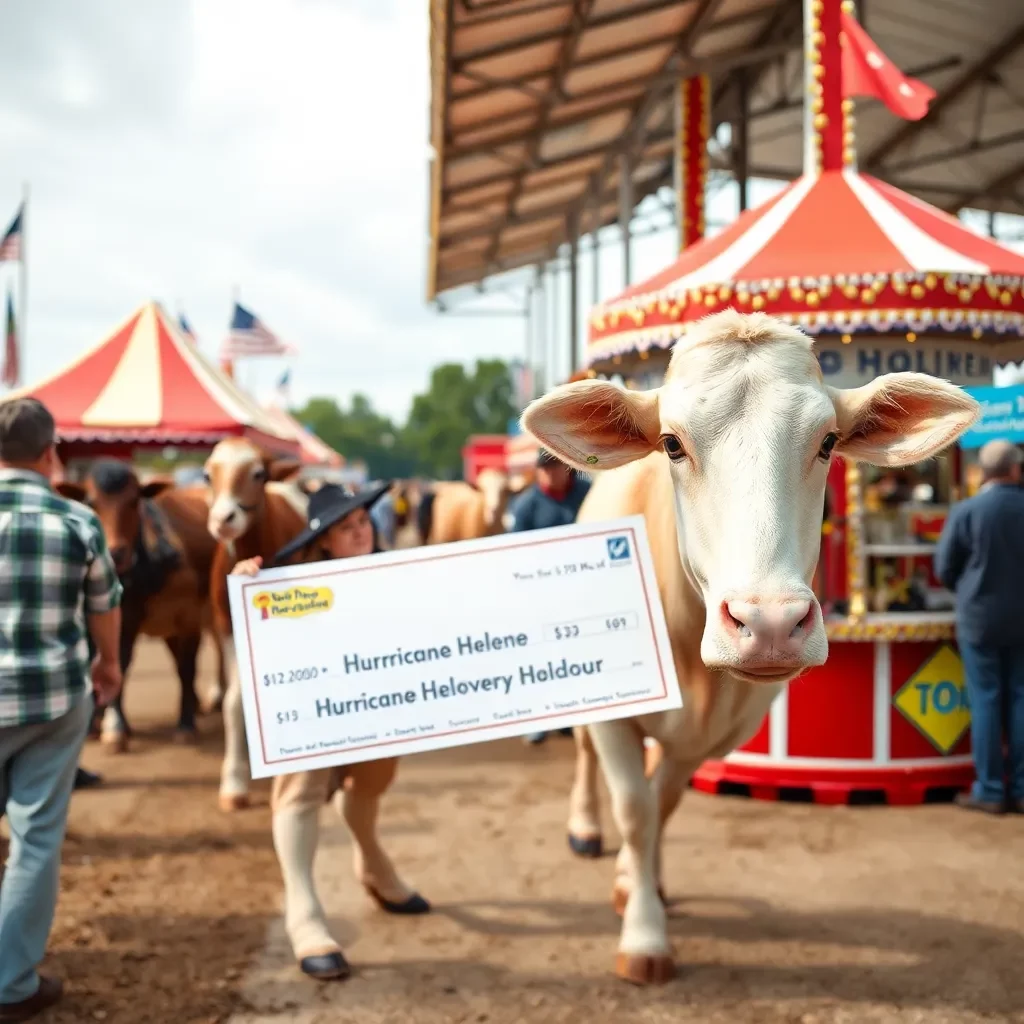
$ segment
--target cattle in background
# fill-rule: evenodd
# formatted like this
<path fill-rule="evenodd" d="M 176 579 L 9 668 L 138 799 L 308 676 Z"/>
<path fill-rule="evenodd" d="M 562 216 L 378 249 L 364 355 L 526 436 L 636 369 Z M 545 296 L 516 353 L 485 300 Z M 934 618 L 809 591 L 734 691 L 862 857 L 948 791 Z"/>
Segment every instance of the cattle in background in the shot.
<path fill-rule="evenodd" d="M 487 468 L 479 472 L 475 485 L 460 481 L 440 481 L 435 483 L 422 495 L 418 509 L 418 526 L 424 544 L 439 544 L 497 535 L 504 532 L 506 515 L 510 501 L 522 488 L 523 478 L 511 478 L 498 470 Z"/>
<path fill-rule="evenodd" d="M 587 727 L 607 782 L 623 844 L 617 862 L 613 901 L 624 915 L 616 969 L 620 977 L 638 984 L 667 981 L 675 971 L 660 891 L 661 835 L 691 776 L 705 759 L 723 757 L 754 736 L 777 693 L 802 670 L 826 661 L 827 641 L 821 610 L 810 585 L 818 558 L 826 473 L 833 454 L 878 465 L 903 466 L 926 460 L 954 441 L 978 417 L 979 405 L 957 387 L 922 373 L 889 373 L 858 389 L 826 388 L 808 336 L 797 329 L 763 314 L 743 315 L 730 309 L 695 323 L 675 346 L 662 387 L 638 393 L 596 380 L 561 386 L 529 406 L 523 426 L 551 451 L 576 469 L 599 471 L 577 521 L 598 522 L 640 513 L 644 517 L 679 683 L 684 693 L 683 708 Z M 599 842 L 594 754 L 582 741 L 571 807 L 570 834 L 580 841 Z M 645 772 L 644 737 L 658 741 L 651 778 Z"/>
<path fill-rule="evenodd" d="M 226 577 L 238 561 L 259 556 L 268 565 L 278 550 L 305 528 L 307 497 L 293 480 L 301 469 L 297 460 L 273 458 L 246 438 L 230 438 L 218 443 L 204 465 L 208 484 L 206 528 L 216 544 L 211 580 L 214 625 L 225 664 L 227 687 L 223 704 L 225 747 L 219 796 L 221 808 L 229 812 L 248 807 L 250 775 L 240 685 L 233 638 Z"/>
<path fill-rule="evenodd" d="M 195 739 L 198 702 L 195 685 L 197 658 L 203 632 L 213 628 L 209 600 L 210 573 L 216 546 L 205 529 L 206 511 L 205 488 L 175 488 L 169 480 L 159 478 L 142 485 L 130 465 L 110 458 L 94 461 L 82 485 L 62 481 L 55 486 L 65 496 L 89 504 L 100 521 L 114 565 L 124 587 L 120 652 L 121 669 L 126 678 L 139 634 L 163 639 L 172 654 L 181 686 L 181 698 L 176 737 L 183 740 Z M 102 715 L 101 740 L 117 751 L 126 750 L 130 729 L 122 708 L 123 690 Z M 223 691 L 223 659 L 218 655 L 220 687 Z"/>

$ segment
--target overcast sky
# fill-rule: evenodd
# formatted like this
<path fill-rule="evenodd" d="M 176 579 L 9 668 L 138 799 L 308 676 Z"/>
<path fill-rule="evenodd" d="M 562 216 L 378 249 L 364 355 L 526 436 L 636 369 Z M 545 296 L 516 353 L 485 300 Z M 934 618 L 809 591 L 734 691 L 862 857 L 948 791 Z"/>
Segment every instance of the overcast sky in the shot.
<path fill-rule="evenodd" d="M 29 296 L 23 379 L 28 384 L 64 364 L 152 297 L 189 317 L 206 351 L 214 352 L 227 330 L 233 290 L 268 326 L 301 348 L 293 368 L 293 400 L 365 391 L 381 409 L 401 417 L 437 362 L 523 354 L 525 331 L 521 319 L 444 317 L 423 303 L 427 246 L 428 118 L 428 4 L 412 0 L 4 0 L 0 14 L 0 231 L 17 208 L 24 180 L 32 185 L 27 237 Z M 674 240 L 670 232 L 635 243 L 634 276 L 651 274 L 672 258 Z M 278 360 L 250 360 L 239 369 L 240 382 L 267 398 L 285 364 Z M 618 253 L 602 259 L 601 292 L 607 298 L 623 284 Z M 708 205 L 712 217 L 733 214 L 729 197 Z M 583 260 L 582 302 L 591 301 L 590 268 Z M 567 314 L 561 314 L 557 344 L 565 350 Z M 569 370 L 566 351 L 558 372 Z M 774 187 L 757 189 L 758 201 Z"/>

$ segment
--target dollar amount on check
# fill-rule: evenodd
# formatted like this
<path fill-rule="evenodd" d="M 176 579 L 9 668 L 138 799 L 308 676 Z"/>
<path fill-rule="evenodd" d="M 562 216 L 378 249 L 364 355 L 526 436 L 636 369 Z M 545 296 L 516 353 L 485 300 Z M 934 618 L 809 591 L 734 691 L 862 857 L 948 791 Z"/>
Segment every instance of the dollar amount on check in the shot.
<path fill-rule="evenodd" d="M 229 577 L 229 591 L 252 774 L 257 778 L 650 713 L 682 705 L 642 517 L 605 523 L 573 526 L 266 571 L 254 578 Z"/>

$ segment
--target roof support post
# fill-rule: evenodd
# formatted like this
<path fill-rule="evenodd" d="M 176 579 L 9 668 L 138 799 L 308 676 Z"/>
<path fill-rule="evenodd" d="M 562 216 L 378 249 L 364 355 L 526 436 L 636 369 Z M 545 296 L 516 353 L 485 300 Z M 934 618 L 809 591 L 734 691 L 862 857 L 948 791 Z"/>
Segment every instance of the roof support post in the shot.
<path fill-rule="evenodd" d="M 578 265 L 579 243 L 579 218 L 576 212 L 570 215 L 569 232 L 569 263 L 568 267 L 569 283 L 568 309 L 570 376 L 582 365 L 582 354 L 580 350 L 580 341 L 578 309 Z"/>
<path fill-rule="evenodd" d="M 548 339 L 547 358 L 547 371 L 546 375 L 548 388 L 554 387 L 558 382 L 558 339 L 559 335 L 558 322 L 560 318 L 559 301 L 559 270 L 557 252 L 556 257 L 550 264 L 550 299 L 551 331 Z"/>
<path fill-rule="evenodd" d="M 538 263 L 535 268 L 534 294 L 536 298 L 536 323 L 535 338 L 536 342 L 532 356 L 534 372 L 534 395 L 547 389 L 548 381 L 545 365 L 547 344 L 547 307 L 545 281 L 545 269 L 543 264 Z"/>
<path fill-rule="evenodd" d="M 749 208 L 749 142 L 750 98 L 749 75 L 746 68 L 737 69 L 737 85 L 738 115 L 732 126 L 733 171 L 738 187 L 739 211 L 744 212 Z"/>
<path fill-rule="evenodd" d="M 592 279 L 592 303 L 595 307 L 600 301 L 601 297 L 600 278 L 600 239 L 599 235 L 601 223 L 601 209 L 599 201 L 595 198 L 593 205 L 593 225 L 591 233 Z"/>
<path fill-rule="evenodd" d="M 623 256 L 623 286 L 628 287 L 631 283 L 631 246 L 630 227 L 634 206 L 630 159 L 628 153 L 622 153 L 619 157 L 619 224 L 622 238 Z"/>
<path fill-rule="evenodd" d="M 679 82 L 676 94 L 675 140 L 674 155 L 677 200 L 676 204 L 679 251 L 683 250 L 703 238 L 705 233 L 705 198 L 709 163 L 707 148 L 710 130 L 711 91 L 709 77 L 702 75 L 683 79 Z"/>

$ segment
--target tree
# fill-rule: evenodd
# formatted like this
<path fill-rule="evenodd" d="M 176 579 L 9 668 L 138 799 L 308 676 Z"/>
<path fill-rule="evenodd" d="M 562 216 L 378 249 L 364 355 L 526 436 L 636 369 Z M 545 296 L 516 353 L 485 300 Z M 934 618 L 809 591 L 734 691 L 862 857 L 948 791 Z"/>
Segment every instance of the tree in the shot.
<path fill-rule="evenodd" d="M 408 420 L 402 432 L 402 448 L 414 454 L 422 471 L 437 478 L 459 478 L 462 471 L 462 449 L 471 434 L 505 434 L 517 411 L 514 402 L 514 387 L 508 366 L 502 360 L 479 360 L 470 375 L 463 365 L 455 363 L 442 364 L 434 369 L 426 392 L 414 398 Z"/>
<path fill-rule="evenodd" d="M 374 410 L 368 398 L 360 393 L 352 397 L 349 409 L 342 408 L 333 398 L 319 397 L 310 399 L 304 408 L 294 411 L 293 415 L 320 438 L 350 461 L 365 461 L 372 478 L 388 478 L 409 476 L 415 472 L 415 456 L 399 446 L 400 431 L 390 419 Z"/>

